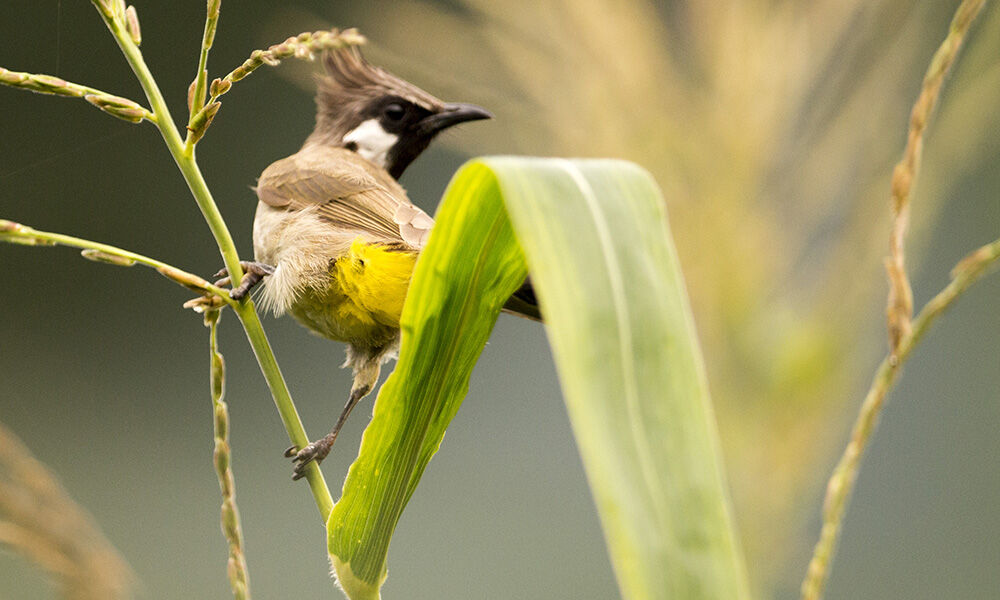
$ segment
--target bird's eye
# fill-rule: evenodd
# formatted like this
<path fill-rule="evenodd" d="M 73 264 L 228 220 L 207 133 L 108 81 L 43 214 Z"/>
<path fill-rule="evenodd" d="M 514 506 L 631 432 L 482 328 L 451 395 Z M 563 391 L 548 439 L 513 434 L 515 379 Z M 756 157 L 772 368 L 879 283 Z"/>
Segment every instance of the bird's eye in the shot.
<path fill-rule="evenodd" d="M 392 121 L 399 121 L 404 117 L 406 112 L 403 106 L 397 103 L 393 103 L 386 106 L 383 113 L 386 118 Z"/>

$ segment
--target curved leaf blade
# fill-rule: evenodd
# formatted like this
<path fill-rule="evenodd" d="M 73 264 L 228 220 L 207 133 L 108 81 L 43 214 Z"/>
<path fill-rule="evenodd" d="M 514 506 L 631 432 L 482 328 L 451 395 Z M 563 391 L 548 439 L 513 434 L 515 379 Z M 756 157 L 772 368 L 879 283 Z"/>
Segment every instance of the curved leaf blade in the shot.
<path fill-rule="evenodd" d="M 328 523 L 328 547 L 339 580 L 352 599 L 379 597 L 389 540 L 404 507 L 467 391 L 469 377 L 502 305 L 524 276 L 525 265 L 514 231 L 523 246 L 542 307 L 573 426 L 600 515 L 613 564 L 625 598 L 748 598 L 746 579 L 732 523 L 719 456 L 717 438 L 703 368 L 681 274 L 668 229 L 662 197 L 649 174 L 629 162 L 496 157 L 473 161 L 462 168 L 448 187 L 431 239 L 417 264 L 403 316 L 403 341 L 398 365 L 380 393 L 359 454 Z"/>
<path fill-rule="evenodd" d="M 749 597 L 744 568 L 732 521 L 706 378 L 681 271 L 669 230 L 664 201 L 651 175 L 634 164 L 610 160 L 584 160 L 495 158 L 485 161 L 499 178 L 504 200 L 525 254 L 545 320 L 569 413 L 624 598 L 732 599 Z"/>
<path fill-rule="evenodd" d="M 468 388 L 469 378 L 506 298 L 520 285 L 526 274 L 523 258 L 502 204 L 494 177 L 485 168 L 463 170 L 450 184 L 437 217 L 434 231 L 417 264 L 401 318 L 402 340 L 398 364 L 381 389 L 376 400 L 373 417 L 362 438 L 361 449 L 346 478 L 341 499 L 336 503 L 327 523 L 329 553 L 339 582 L 351 599 L 376 598 L 386 573 L 385 560 L 392 532 L 423 471 L 437 449 Z"/>

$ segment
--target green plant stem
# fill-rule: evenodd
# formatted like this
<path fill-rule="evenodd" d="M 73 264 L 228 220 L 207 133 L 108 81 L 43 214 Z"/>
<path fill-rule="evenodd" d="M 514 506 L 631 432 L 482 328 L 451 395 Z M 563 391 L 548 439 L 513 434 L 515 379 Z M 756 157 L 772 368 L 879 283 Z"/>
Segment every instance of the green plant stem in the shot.
<path fill-rule="evenodd" d="M 1000 259 L 1000 238 L 974 251 L 955 268 L 953 281 L 928 302 L 913 321 L 911 330 L 901 340 L 896 350 L 885 357 L 879 367 L 862 406 L 852 431 L 851 438 L 828 483 L 823 512 L 823 524 L 820 538 L 815 547 L 801 591 L 802 600 L 818 600 L 822 598 L 831 562 L 842 528 L 844 514 L 856 480 L 861 460 L 876 424 L 888 392 L 896 380 L 902 366 L 928 329 L 941 314 Z"/>
<path fill-rule="evenodd" d="M 209 191 L 192 152 L 187 152 L 178 130 L 154 78 L 143 59 L 140 50 L 132 41 L 119 22 L 111 19 L 104 19 L 140 83 L 157 119 L 156 125 L 178 167 L 181 171 L 214 237 L 222 255 L 226 267 L 233 281 L 240 281 L 243 275 L 235 245 L 230 233 Z"/>
<path fill-rule="evenodd" d="M 271 392 L 277 409 L 292 443 L 300 448 L 304 447 L 309 441 L 273 353 L 258 315 L 253 306 L 248 302 L 237 305 L 235 311 L 240 319 Z M 325 525 L 334 503 L 328 487 L 318 466 L 314 462 L 307 472 L 306 477 Z"/>
<path fill-rule="evenodd" d="M 160 91 L 139 50 L 119 20 L 104 9 L 100 0 L 92 0 L 121 49 L 144 91 L 157 120 L 156 124 L 168 148 L 190 189 L 216 241 L 232 281 L 240 281 L 243 276 L 234 242 L 214 201 L 191 151 L 186 149 Z M 302 448 L 309 440 L 299 417 L 251 299 L 247 298 L 234 308 L 242 323 L 292 443 Z M 313 464 L 306 474 L 324 524 L 334 503 L 319 467 Z"/>

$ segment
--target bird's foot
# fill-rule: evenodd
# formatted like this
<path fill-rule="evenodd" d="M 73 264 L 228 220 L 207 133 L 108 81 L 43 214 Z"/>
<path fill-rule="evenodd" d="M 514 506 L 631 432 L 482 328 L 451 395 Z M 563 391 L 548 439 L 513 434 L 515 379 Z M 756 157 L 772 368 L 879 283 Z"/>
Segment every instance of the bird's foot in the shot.
<path fill-rule="evenodd" d="M 230 297 L 235 300 L 242 300 L 252 289 L 256 285 L 265 277 L 274 273 L 275 267 L 263 263 L 246 261 L 241 261 L 240 264 L 245 273 L 240 285 L 230 290 Z M 216 286 L 220 287 L 231 284 L 231 280 L 227 268 L 224 268 L 215 274 L 215 277 L 222 277 L 215 282 Z"/>
<path fill-rule="evenodd" d="M 310 443 L 300 450 L 294 445 L 290 447 L 285 451 L 284 456 L 293 459 L 294 464 L 293 475 L 293 480 L 299 480 L 305 476 L 307 467 L 309 463 L 314 462 L 318 464 L 329 454 L 336 438 L 335 434 L 329 434 L 321 439 Z"/>
<path fill-rule="evenodd" d="M 311 443 L 300 450 L 294 445 L 288 448 L 283 455 L 289 458 L 293 458 L 294 466 L 293 480 L 297 480 L 305 476 L 307 465 L 314 461 L 318 464 L 329 454 L 332 447 L 354 406 L 369 393 L 379 374 L 379 362 L 375 361 L 361 371 L 371 378 L 370 382 L 360 384 L 356 382 L 348 401 L 341 413 L 335 426 L 328 434 L 319 440 Z"/>

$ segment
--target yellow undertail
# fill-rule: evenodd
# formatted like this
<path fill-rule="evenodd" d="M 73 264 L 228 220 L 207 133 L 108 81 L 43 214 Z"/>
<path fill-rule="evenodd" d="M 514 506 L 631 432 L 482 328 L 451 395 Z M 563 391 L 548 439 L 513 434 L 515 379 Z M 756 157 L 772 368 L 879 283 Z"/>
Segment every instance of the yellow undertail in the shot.
<path fill-rule="evenodd" d="M 337 259 L 332 275 L 341 292 L 350 301 L 342 303 L 339 308 L 345 318 L 354 318 L 361 322 L 374 322 L 398 329 L 400 317 L 417 256 L 416 252 L 393 250 L 383 245 L 367 243 L 359 237 L 353 241 L 347 254 Z"/>

